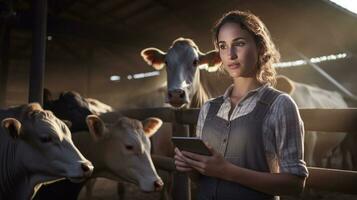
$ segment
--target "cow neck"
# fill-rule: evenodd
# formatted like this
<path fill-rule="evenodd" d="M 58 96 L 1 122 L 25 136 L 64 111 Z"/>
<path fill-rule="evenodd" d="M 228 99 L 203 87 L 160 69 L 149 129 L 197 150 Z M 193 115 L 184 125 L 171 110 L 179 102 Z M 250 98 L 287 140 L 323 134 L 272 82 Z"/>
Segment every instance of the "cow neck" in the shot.
<path fill-rule="evenodd" d="M 94 168 L 94 170 L 92 176 L 94 175 L 104 168 L 104 165 L 103 156 L 99 156 L 105 154 L 103 153 L 104 145 L 101 141 L 95 142 L 88 131 L 80 131 L 73 134 L 72 135 L 72 139 L 76 147 L 77 147 L 84 157 L 88 159 L 93 164 Z"/>
<path fill-rule="evenodd" d="M 189 105 L 189 108 L 199 108 L 203 105 L 205 101 L 207 101 L 209 97 L 207 92 L 204 88 L 200 80 L 200 71 L 197 71 L 195 75 L 193 85 L 194 92 L 195 91 L 191 99 L 191 101 Z"/>
<path fill-rule="evenodd" d="M 4 137 L 0 137 L 1 143 L 0 147 L 1 159 L 2 161 L 0 165 L 0 181 L 1 198 L 2 196 L 6 199 L 29 199 L 31 192 L 32 188 L 28 187 L 29 183 L 27 173 L 24 166 L 23 166 L 21 161 L 22 159 L 21 154 L 19 151 L 19 143 L 12 140 Z"/>

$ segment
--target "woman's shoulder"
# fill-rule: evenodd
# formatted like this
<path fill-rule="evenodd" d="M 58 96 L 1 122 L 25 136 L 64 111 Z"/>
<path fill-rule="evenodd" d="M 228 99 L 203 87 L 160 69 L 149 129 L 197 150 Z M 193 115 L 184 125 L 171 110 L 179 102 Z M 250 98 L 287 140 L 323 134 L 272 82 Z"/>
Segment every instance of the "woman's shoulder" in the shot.
<path fill-rule="evenodd" d="M 272 105 L 273 110 L 275 106 L 275 108 L 284 109 L 297 109 L 297 105 L 290 95 L 285 93 L 281 92 L 276 98 Z"/>

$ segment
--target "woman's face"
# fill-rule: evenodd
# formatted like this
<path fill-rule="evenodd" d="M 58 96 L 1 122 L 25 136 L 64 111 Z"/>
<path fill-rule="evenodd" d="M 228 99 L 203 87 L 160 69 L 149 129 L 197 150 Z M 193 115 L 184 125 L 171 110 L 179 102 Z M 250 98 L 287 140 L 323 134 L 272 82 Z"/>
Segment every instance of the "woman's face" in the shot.
<path fill-rule="evenodd" d="M 257 72 L 258 50 L 253 37 L 249 32 L 241 28 L 239 24 L 233 23 L 225 23 L 220 29 L 218 36 L 218 43 L 217 43 L 221 58 L 225 69 L 229 74 L 232 78 L 245 77 L 255 77 Z"/>

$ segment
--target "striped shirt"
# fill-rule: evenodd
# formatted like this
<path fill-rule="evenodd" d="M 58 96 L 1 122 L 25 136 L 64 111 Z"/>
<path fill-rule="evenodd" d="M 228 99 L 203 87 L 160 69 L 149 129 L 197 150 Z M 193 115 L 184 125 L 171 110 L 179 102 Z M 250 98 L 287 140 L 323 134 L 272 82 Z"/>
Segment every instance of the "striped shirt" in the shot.
<path fill-rule="evenodd" d="M 299 176 L 308 177 L 308 172 L 305 161 L 303 160 L 304 152 L 303 142 L 304 134 L 304 126 L 299 113 L 297 106 L 290 96 L 286 94 L 280 94 L 272 104 L 265 118 L 262 126 L 263 142 L 267 160 L 271 173 L 289 173 Z M 264 91 L 264 90 L 269 87 L 267 84 L 250 91 L 247 95 L 243 97 L 233 110 L 229 119 L 229 112 L 231 109 L 230 95 L 233 88 L 233 85 L 227 89 L 223 96 L 224 100 L 216 116 L 230 121 L 248 114 L 253 110 Z M 202 130 L 210 105 L 210 99 L 201 108 L 198 120 L 196 133 L 198 137 L 202 138 Z"/>

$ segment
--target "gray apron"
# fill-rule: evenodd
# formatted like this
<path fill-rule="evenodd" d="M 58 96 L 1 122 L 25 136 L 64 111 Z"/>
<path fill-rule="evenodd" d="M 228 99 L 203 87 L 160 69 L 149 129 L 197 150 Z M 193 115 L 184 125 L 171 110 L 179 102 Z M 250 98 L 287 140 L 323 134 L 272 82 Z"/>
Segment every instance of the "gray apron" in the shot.
<path fill-rule="evenodd" d="M 219 97 L 211 102 L 207 116 L 203 127 L 202 136 L 203 140 L 207 141 L 214 149 L 223 155 L 225 159 L 237 166 L 263 172 L 270 172 L 269 167 L 267 163 L 262 134 L 262 127 L 263 121 L 271 105 L 276 98 L 281 93 L 274 89 L 269 87 L 263 93 L 252 112 L 230 121 L 220 118 L 216 116 L 223 102 L 223 97 Z M 279 199 L 272 195 L 266 194 L 244 186 L 238 183 L 201 175 L 199 182 L 198 200 L 255 200 L 270 199 L 268 200 Z"/>

